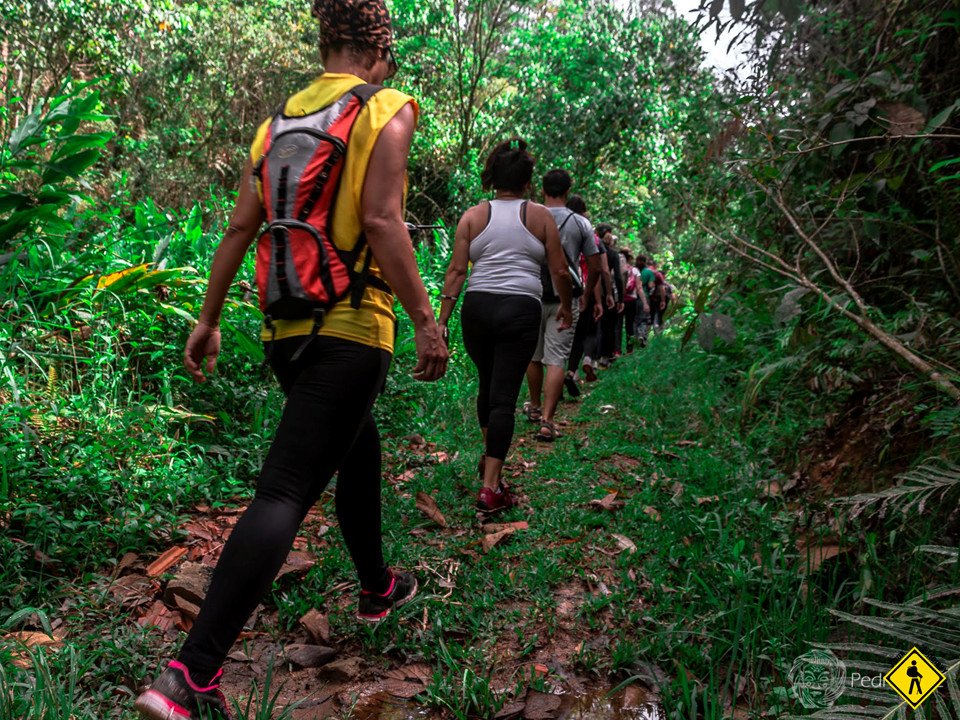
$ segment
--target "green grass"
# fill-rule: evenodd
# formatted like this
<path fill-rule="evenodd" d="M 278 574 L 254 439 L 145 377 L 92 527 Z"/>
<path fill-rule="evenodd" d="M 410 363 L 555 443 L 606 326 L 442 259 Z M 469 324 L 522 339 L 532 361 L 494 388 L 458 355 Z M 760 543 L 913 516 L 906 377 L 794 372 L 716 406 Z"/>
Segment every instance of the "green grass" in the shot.
<path fill-rule="evenodd" d="M 326 535 L 317 551 L 322 561 L 299 581 L 284 580 L 266 600 L 280 614 L 271 634 L 281 638 L 311 606 L 328 611 L 337 643 L 383 670 L 406 661 L 423 661 L 434 667 L 435 685 L 423 699 L 459 718 L 492 715 L 516 688 L 547 682 L 531 675 L 530 664 L 556 656 L 562 670 L 614 685 L 658 665 L 671 679 L 662 690 L 668 709 L 680 716 L 723 717 L 723 691 L 745 676 L 752 691 L 742 702 L 759 711 L 772 709 L 792 660 L 813 642 L 830 640 L 837 627 L 829 609 L 858 610 L 865 569 L 873 574 L 873 593 L 909 595 L 920 589 L 927 566 L 915 558 L 907 569 L 889 570 L 893 543 L 860 543 L 853 533 L 839 532 L 840 543 L 849 549 L 804 579 L 795 540 L 828 525 L 797 514 L 814 511 L 798 496 L 766 495 L 770 480 L 785 482 L 758 442 L 776 428 L 746 436 L 731 418 L 740 412 L 738 391 L 724 359 L 695 351 L 680 356 L 674 339 L 662 336 L 645 351 L 616 363 L 581 401 L 562 405 L 567 436 L 548 448 L 532 442 L 532 426 L 518 420 L 517 439 L 507 478 L 528 501 L 497 520 L 527 520 L 530 526 L 484 555 L 473 503 L 478 485 L 475 474 L 480 437 L 474 422 L 470 368 L 459 351 L 450 377 L 434 387 L 415 384 L 408 377 L 410 356 L 401 352 L 381 414 L 387 423 L 386 460 L 391 472 L 401 473 L 415 456 L 399 438 L 416 430 L 453 458 L 449 463 L 419 466 L 412 480 L 399 487 L 384 485 L 384 539 L 389 563 L 418 572 L 422 593 L 409 607 L 374 629 L 352 619 L 354 589 L 341 598 L 327 594 L 333 585 L 354 580 L 353 568 L 337 531 Z M 0 679 L 0 698 L 15 709 L 0 709 L 0 720 L 66 706 L 64 718 L 130 717 L 130 696 L 175 645 L 117 615 L 106 577 L 90 573 L 98 567 L 109 575 L 118 553 L 132 547 L 151 555 L 164 547 L 159 532 L 199 499 L 215 501 L 250 491 L 236 476 L 249 475 L 266 442 L 258 435 L 221 439 L 222 454 L 203 454 L 201 441 L 179 440 L 164 470 L 145 471 L 136 489 L 139 515 L 126 508 L 115 523 L 77 525 L 93 541 L 108 541 L 107 549 L 91 545 L 60 561 L 89 569 L 78 575 L 24 576 L 19 587 L 8 578 L 3 586 L 7 597 L 29 597 L 67 632 L 66 649 L 47 655 L 51 681 L 27 692 L 26 678 L 42 673 L 42 665 L 27 674 L 10 667 Z M 414 508 L 416 491 L 432 494 L 451 526 L 440 530 Z M 133 493 L 113 482 L 93 485 L 97 507 L 110 507 L 112 493 Z M 262 717 L 275 697 L 268 688 L 251 695 L 250 717 Z M 589 503 L 615 491 L 626 506 L 610 514 Z M 269 391 L 261 433 L 266 438 L 279 406 L 275 390 Z M 7 610 L 9 630 L 30 621 Z M 633 553 L 620 549 L 618 534 L 637 546 Z M 64 525 L 49 534 L 67 545 Z M 231 385 L 236 379 L 223 375 L 215 384 Z"/>

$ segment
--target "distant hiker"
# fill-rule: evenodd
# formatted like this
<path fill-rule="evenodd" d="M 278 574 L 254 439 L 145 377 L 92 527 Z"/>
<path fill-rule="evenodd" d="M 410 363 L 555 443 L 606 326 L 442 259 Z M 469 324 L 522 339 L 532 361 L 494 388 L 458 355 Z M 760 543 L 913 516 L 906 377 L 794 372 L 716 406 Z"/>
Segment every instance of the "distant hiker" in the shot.
<path fill-rule="evenodd" d="M 635 333 L 635 326 L 638 304 L 638 295 L 640 283 L 639 277 L 640 272 L 634 265 L 634 259 L 629 249 L 621 249 L 623 260 L 622 266 L 624 273 L 624 304 L 623 323 L 626 336 L 626 350 L 628 354 L 633 352 Z"/>
<path fill-rule="evenodd" d="M 541 277 L 543 290 L 541 323 L 537 349 L 527 370 L 527 377 L 530 399 L 524 408 L 528 418 L 540 426 L 536 438 L 549 443 L 559 436 L 554 421 L 555 412 L 563 391 L 566 364 L 572 348 L 581 311 L 586 309 L 586 298 L 591 296 L 598 280 L 600 268 L 599 253 L 589 221 L 566 207 L 572 180 L 568 172 L 562 169 L 554 169 L 544 175 L 542 181 L 545 203 L 557 224 L 565 260 L 572 280 L 573 296 L 573 327 L 558 332 L 556 316 L 561 304 L 547 264 L 542 265 Z M 586 283 L 582 279 L 579 261 L 581 256 L 586 257 L 587 269 Z"/>
<path fill-rule="evenodd" d="M 618 316 L 624 311 L 623 298 L 623 277 L 620 266 L 620 255 L 616 248 L 613 227 L 605 222 L 596 227 L 596 233 L 602 242 L 608 265 L 611 282 L 611 287 L 605 290 L 604 299 L 607 310 L 601 321 L 600 328 L 599 355 L 598 366 L 602 368 L 609 367 L 613 359 L 615 348 L 615 340 Z"/>
<path fill-rule="evenodd" d="M 650 295 L 650 302 L 653 328 L 658 334 L 662 329 L 662 322 L 663 314 L 666 309 L 667 303 L 665 278 L 663 273 L 659 271 L 657 262 L 652 257 L 648 263 L 650 268 L 653 272 L 653 282 Z"/>
<path fill-rule="evenodd" d="M 600 276 L 592 296 L 588 299 L 585 313 L 581 316 L 586 319 L 582 333 L 578 331 L 571 352 L 568 377 L 572 376 L 572 380 L 565 380 L 567 388 L 576 387 L 577 371 L 581 369 L 587 382 L 597 381 L 597 362 L 595 358 L 599 357 L 600 321 L 605 313 L 614 309 L 615 304 L 611 296 L 605 303 L 604 298 L 609 295 L 612 284 L 609 264 L 602 242 L 594 231 L 594 241 L 599 253 L 600 261 Z M 566 206 L 578 213 L 577 207 L 583 207 L 585 218 L 585 205 L 579 195 L 572 195 Z M 577 394 L 571 390 L 572 396 Z"/>
<path fill-rule="evenodd" d="M 635 265 L 639 273 L 639 285 L 638 300 L 640 304 L 637 309 L 634 334 L 641 348 L 645 348 L 652 321 L 652 306 L 650 295 L 655 284 L 655 276 L 653 270 L 648 267 L 648 259 L 646 255 L 641 254 L 637 256 Z"/>
<path fill-rule="evenodd" d="M 479 465 L 484 482 L 476 505 L 481 512 L 491 512 L 510 507 L 514 501 L 501 482 L 501 472 L 513 437 L 516 405 L 524 375 L 537 347 L 542 315 L 541 265 L 546 259 L 559 299 L 554 317 L 554 332 L 563 332 L 572 326 L 571 279 L 554 216 L 545 207 L 523 199 L 529 190 L 534 164 L 525 141 L 515 138 L 499 143 L 488 157 L 480 177 L 484 190 L 496 190 L 496 199 L 476 205 L 465 212 L 458 225 L 452 256 L 443 287 L 440 323 L 445 331 L 467 277 L 469 263 L 473 263 L 460 316 L 465 349 L 479 372 L 477 413 L 486 448 Z"/>
<path fill-rule="evenodd" d="M 141 715 L 152 720 L 190 720 L 230 718 L 219 684 L 222 663 L 248 619 L 270 589 L 293 544 L 301 522 L 337 472 L 336 509 L 341 529 L 359 578 L 358 618 L 377 622 L 416 594 L 418 581 L 409 573 L 391 571 L 383 559 L 381 532 L 381 455 L 378 431 L 371 410 L 386 375 L 394 344 L 394 292 L 414 323 L 418 362 L 413 376 L 429 382 L 443 376 L 449 356 L 421 279 L 402 214 L 407 157 L 417 117 L 416 101 L 402 93 L 378 87 L 395 73 L 390 16 L 382 0 L 315 0 L 312 12 L 320 21 L 324 74 L 261 126 L 244 171 L 234 214 L 214 259 L 205 303 L 185 351 L 185 366 L 199 383 L 214 369 L 221 343 L 219 323 L 225 298 L 245 255 L 265 220 L 269 223 L 258 244 L 257 271 L 266 353 L 288 400 L 258 480 L 254 498 L 227 540 L 199 614 L 179 655 L 135 703 Z"/>
<path fill-rule="evenodd" d="M 672 300 L 674 295 L 674 289 L 672 285 L 666 278 L 667 272 L 666 266 L 663 270 L 655 273 L 656 277 L 655 291 L 659 293 L 659 306 L 653 314 L 653 321 L 655 332 L 662 332 L 664 325 L 664 318 Z"/>

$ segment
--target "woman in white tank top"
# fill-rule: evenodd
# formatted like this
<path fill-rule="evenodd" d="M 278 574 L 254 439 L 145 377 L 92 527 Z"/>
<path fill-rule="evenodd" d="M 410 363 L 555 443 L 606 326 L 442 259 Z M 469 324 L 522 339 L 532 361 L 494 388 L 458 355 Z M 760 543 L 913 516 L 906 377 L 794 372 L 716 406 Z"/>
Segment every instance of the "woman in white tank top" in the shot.
<path fill-rule="evenodd" d="M 544 206 L 523 200 L 529 189 L 534 162 L 524 141 L 516 138 L 500 143 L 489 156 L 481 176 L 484 190 L 496 190 L 496 199 L 471 207 L 459 221 L 451 260 L 443 288 L 440 324 L 445 334 L 472 262 L 461 318 L 464 345 L 479 373 L 478 417 L 486 448 L 479 464 L 483 484 L 476 507 L 484 513 L 511 507 L 514 501 L 501 483 L 501 471 L 513 437 L 516 404 L 526 369 L 537 348 L 541 319 L 541 265 L 545 257 L 562 303 L 557 315 L 562 330 L 571 327 L 571 282 L 555 219 Z"/>

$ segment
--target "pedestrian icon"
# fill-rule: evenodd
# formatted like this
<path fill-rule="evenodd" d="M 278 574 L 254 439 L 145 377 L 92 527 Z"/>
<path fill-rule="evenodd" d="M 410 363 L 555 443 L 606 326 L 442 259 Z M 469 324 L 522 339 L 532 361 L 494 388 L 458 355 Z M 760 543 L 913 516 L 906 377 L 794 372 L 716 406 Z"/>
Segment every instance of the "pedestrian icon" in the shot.
<path fill-rule="evenodd" d="M 942 672 L 916 648 L 912 648 L 884 677 L 887 685 L 897 692 L 912 708 L 916 709 L 935 692 L 945 678 Z"/>
<path fill-rule="evenodd" d="M 922 691 L 920 686 L 920 682 L 922 676 L 917 669 L 917 661 L 913 660 L 911 663 L 911 667 L 907 668 L 906 673 L 911 679 L 910 688 L 908 692 L 909 695 L 913 695 L 914 691 L 914 686 L 916 686 L 916 691 L 918 695 L 922 695 Z"/>

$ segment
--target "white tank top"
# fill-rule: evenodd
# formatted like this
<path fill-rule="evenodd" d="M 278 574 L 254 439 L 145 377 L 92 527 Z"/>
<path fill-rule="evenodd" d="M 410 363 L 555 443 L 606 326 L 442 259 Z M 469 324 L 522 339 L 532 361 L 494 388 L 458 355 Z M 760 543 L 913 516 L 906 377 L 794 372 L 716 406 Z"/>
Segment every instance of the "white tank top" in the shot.
<path fill-rule="evenodd" d="M 527 229 L 520 216 L 523 200 L 492 200 L 490 204 L 490 219 L 485 229 L 470 243 L 469 256 L 473 265 L 468 281 L 466 292 L 482 292 L 511 295 L 527 295 L 540 300 L 542 292 L 541 266 L 545 259 L 545 244 Z"/>

